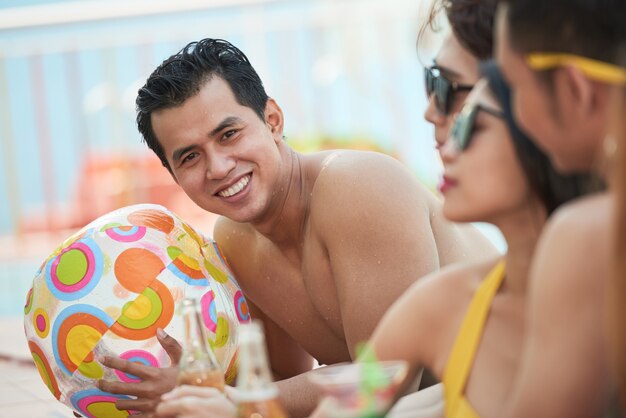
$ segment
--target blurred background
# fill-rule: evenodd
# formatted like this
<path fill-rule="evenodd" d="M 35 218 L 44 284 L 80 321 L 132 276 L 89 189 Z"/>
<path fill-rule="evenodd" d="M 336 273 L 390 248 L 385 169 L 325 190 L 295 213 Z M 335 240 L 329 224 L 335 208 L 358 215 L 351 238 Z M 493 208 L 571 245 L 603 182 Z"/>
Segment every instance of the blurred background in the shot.
<path fill-rule="evenodd" d="M 263 80 L 268 94 L 276 99 L 285 113 L 287 142 L 302 152 L 323 148 L 355 148 L 377 150 L 397 157 L 433 191 L 442 170 L 433 145 L 432 130 L 422 118 L 426 105 L 420 58 L 427 63 L 437 37 L 429 36 L 420 46 L 419 58 L 416 46 L 417 33 L 430 7 L 430 0 L 87 0 L 76 1 L 34 0 L 0 0 L 0 318 L 21 317 L 24 299 L 37 267 L 63 239 L 95 218 L 121 206 L 142 202 L 161 203 L 210 236 L 215 217 L 199 209 L 180 191 L 152 152 L 143 144 L 135 126 L 134 101 L 138 89 L 158 64 L 193 40 L 208 37 L 226 38 L 245 52 Z"/>

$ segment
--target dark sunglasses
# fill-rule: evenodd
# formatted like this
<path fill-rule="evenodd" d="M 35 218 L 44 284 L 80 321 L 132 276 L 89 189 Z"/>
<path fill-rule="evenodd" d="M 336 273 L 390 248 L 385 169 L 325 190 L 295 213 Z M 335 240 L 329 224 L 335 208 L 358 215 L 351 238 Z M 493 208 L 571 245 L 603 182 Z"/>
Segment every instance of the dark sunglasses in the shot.
<path fill-rule="evenodd" d="M 448 80 L 437 66 L 433 65 L 424 69 L 425 85 L 428 98 L 429 97 L 434 94 L 435 102 L 438 111 L 444 115 L 448 115 L 456 92 L 469 91 L 473 88 L 473 85 L 468 85 L 460 84 L 456 82 Z"/>
<path fill-rule="evenodd" d="M 504 113 L 499 110 L 489 108 L 479 104 L 467 104 L 456 117 L 450 131 L 450 139 L 457 150 L 461 152 L 466 150 L 470 145 L 472 137 L 476 118 L 479 111 L 483 111 L 497 118 L 504 118 Z"/>

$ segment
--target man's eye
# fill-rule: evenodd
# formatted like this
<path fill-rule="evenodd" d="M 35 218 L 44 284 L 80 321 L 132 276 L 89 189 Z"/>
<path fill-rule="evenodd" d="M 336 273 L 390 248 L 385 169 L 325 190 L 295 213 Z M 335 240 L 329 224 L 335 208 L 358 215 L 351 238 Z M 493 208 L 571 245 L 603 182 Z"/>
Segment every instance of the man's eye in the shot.
<path fill-rule="evenodd" d="M 230 130 L 225 132 L 222 138 L 222 140 L 227 140 L 234 136 L 237 131 L 235 130 Z"/>
<path fill-rule="evenodd" d="M 181 164 L 184 164 L 189 162 L 193 160 L 197 155 L 197 153 L 193 152 L 195 153 L 190 153 L 188 154 L 182 159 Z"/>

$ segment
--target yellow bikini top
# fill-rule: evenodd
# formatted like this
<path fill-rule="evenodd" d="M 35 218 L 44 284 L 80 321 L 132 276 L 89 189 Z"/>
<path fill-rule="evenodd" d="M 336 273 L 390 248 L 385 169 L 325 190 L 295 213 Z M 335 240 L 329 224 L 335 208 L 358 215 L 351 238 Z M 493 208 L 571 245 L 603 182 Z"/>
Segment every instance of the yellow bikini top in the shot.
<path fill-rule="evenodd" d="M 480 285 L 475 294 L 464 318 L 452 349 L 445 369 L 443 378 L 445 405 L 445 418 L 480 418 L 464 395 L 465 386 L 473 364 L 475 355 L 480 343 L 485 323 L 490 310 L 492 301 L 505 275 L 505 264 L 503 260 L 495 265 Z"/>

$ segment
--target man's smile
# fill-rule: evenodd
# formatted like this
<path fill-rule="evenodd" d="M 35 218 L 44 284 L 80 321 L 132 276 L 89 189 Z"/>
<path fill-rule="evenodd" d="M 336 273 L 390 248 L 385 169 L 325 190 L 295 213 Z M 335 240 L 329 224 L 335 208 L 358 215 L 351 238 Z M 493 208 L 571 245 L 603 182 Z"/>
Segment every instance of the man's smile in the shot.
<path fill-rule="evenodd" d="M 251 174 L 247 174 L 230 187 L 223 189 L 216 193 L 218 196 L 227 198 L 235 195 L 241 192 L 248 184 L 251 178 Z"/>

